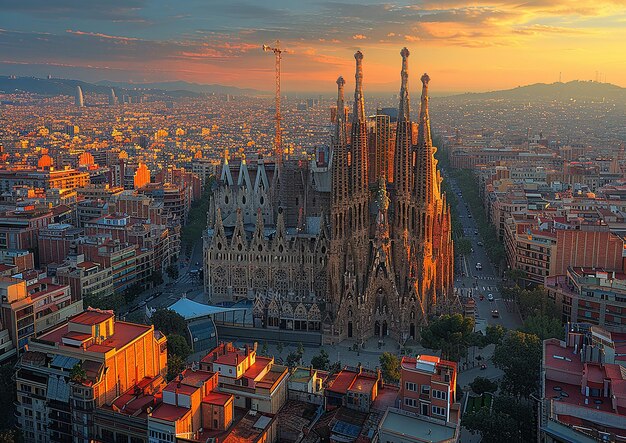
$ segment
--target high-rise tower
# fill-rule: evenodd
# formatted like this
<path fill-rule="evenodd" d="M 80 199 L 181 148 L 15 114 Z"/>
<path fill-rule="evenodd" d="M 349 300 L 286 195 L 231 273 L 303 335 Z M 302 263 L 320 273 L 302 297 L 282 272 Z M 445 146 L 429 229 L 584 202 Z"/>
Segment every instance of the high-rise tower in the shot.
<path fill-rule="evenodd" d="M 79 108 L 85 107 L 84 106 L 84 101 L 82 88 L 78 85 L 76 86 L 75 99 L 75 106 Z"/>
<path fill-rule="evenodd" d="M 117 102 L 117 98 L 115 92 L 113 88 L 111 88 L 109 92 L 108 101 L 109 106 L 114 106 Z"/>

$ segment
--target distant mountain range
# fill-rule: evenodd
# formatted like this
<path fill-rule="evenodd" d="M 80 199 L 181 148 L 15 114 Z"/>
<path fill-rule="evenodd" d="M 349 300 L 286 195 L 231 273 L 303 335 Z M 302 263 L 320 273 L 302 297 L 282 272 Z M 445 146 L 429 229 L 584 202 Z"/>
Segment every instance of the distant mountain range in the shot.
<path fill-rule="evenodd" d="M 115 91 L 117 96 L 125 95 L 134 96 L 147 92 L 151 94 L 174 98 L 181 97 L 195 97 L 208 94 L 252 95 L 260 92 L 252 89 L 240 89 L 235 87 L 218 85 L 203 85 L 185 82 L 170 82 L 137 84 L 102 81 L 94 84 L 77 80 L 54 78 L 46 79 L 31 77 L 18 77 L 0 76 L 0 91 L 11 93 L 17 91 L 47 95 L 75 95 L 76 86 L 81 86 L 84 93 L 108 94 L 112 87 Z"/>
<path fill-rule="evenodd" d="M 267 95 L 267 92 L 251 89 L 246 89 L 216 84 L 200 84 L 181 81 L 146 83 L 140 84 L 121 82 L 102 81 L 95 83 L 90 83 L 77 80 L 55 78 L 45 79 L 30 77 L 16 77 L 0 76 L 0 91 L 9 92 L 21 91 L 46 95 L 75 95 L 76 85 L 80 85 L 84 93 L 108 94 L 110 88 L 114 88 L 117 96 L 125 95 L 134 96 L 148 92 L 154 95 L 161 95 L 165 98 L 190 97 L 195 97 L 207 94 L 256 95 Z M 558 82 L 550 84 L 539 83 L 511 89 L 479 93 L 468 93 L 439 97 L 438 100 L 497 100 L 501 99 L 516 100 L 602 100 L 603 98 L 626 101 L 626 89 L 612 84 L 587 81 L 572 81 L 565 83 Z"/>
<path fill-rule="evenodd" d="M 538 83 L 506 90 L 495 91 L 480 93 L 468 93 L 449 96 L 446 98 L 453 99 L 485 99 L 534 100 L 538 99 L 547 100 L 601 100 L 604 98 L 614 100 L 626 100 L 626 89 L 619 86 L 608 83 L 602 83 L 590 81 L 572 81 L 565 83 L 557 82 L 550 84 Z"/>

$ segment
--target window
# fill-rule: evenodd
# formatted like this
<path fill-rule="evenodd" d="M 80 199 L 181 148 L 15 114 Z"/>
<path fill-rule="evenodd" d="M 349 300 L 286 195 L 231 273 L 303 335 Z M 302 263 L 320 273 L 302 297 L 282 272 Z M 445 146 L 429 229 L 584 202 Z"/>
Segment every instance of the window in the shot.
<path fill-rule="evenodd" d="M 437 399 L 446 400 L 447 398 L 447 392 L 443 391 L 435 390 L 433 390 L 432 396 Z"/>
<path fill-rule="evenodd" d="M 418 390 L 418 386 L 416 383 L 410 382 L 406 382 L 405 386 L 406 390 L 415 392 Z"/>
<path fill-rule="evenodd" d="M 446 415 L 446 410 L 443 408 L 436 406 L 432 406 L 432 411 L 433 415 L 437 415 L 445 417 Z"/>
<path fill-rule="evenodd" d="M 417 400 L 412 398 L 406 398 L 405 396 L 404 402 L 406 406 L 413 407 L 417 407 Z"/>
<path fill-rule="evenodd" d="M 429 394 L 430 392 L 430 386 L 428 385 L 422 385 L 421 392 L 423 394 Z"/>

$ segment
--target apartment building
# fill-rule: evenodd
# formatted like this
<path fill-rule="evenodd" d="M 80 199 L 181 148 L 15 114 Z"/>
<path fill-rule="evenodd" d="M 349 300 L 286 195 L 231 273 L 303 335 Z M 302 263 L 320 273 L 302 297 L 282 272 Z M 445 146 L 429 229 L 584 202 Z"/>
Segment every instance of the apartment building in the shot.
<path fill-rule="evenodd" d="M 110 269 L 114 292 L 117 293 L 122 293 L 135 285 L 146 286 L 152 274 L 154 254 L 152 250 L 142 249 L 133 244 L 125 243 L 105 237 L 94 237 L 83 239 L 86 240 L 78 245 L 78 253 L 83 254 L 86 260 L 90 262 L 99 263 L 104 268 Z"/>
<path fill-rule="evenodd" d="M 552 275 L 546 278 L 545 286 L 549 297 L 554 300 L 561 311 L 563 322 L 584 322 L 600 326 L 612 332 L 626 332 L 626 276 L 623 272 L 607 271 L 602 268 L 569 267 L 565 275 Z"/>
<path fill-rule="evenodd" d="M 83 305 L 81 300 L 72 300 L 69 286 L 57 283 L 55 279 L 49 277 L 44 273 L 37 271 L 28 271 L 15 276 L 19 278 L 7 277 L 0 277 L 1 311 L 1 323 L 8 331 L 14 348 L 20 353 L 24 350 L 29 338 L 38 336 L 75 314 L 82 311 Z"/>
<path fill-rule="evenodd" d="M 73 300 L 79 300 L 89 295 L 102 299 L 114 293 L 112 270 L 97 262 L 85 261 L 84 254 L 71 253 L 63 263 L 56 268 L 56 276 L 58 281 L 69 286 L 70 288 Z"/>
<path fill-rule="evenodd" d="M 51 211 L 45 210 L 39 210 L 32 206 L 27 206 L 15 211 L 5 212 L 0 214 L 0 249 L 19 249 L 21 250 L 36 249 L 38 245 L 38 234 L 40 229 L 45 228 L 48 224 L 53 222 L 53 215 Z"/>
<path fill-rule="evenodd" d="M 38 241 L 39 263 L 42 267 L 51 263 L 55 263 L 59 264 L 64 262 L 78 239 L 82 235 L 83 230 L 66 223 L 52 223 L 39 230 Z"/>
<path fill-rule="evenodd" d="M 97 408 L 104 406 L 109 407 L 122 395 L 140 384 L 144 380 L 166 375 L 167 347 L 166 338 L 151 326 L 115 321 L 114 312 L 89 309 L 70 318 L 63 324 L 37 338 L 30 338 L 29 348 L 18 361 L 16 373 L 18 422 L 26 442 L 90 442 L 96 439 L 94 416 Z"/>
<path fill-rule="evenodd" d="M 86 186 L 89 182 L 89 174 L 72 169 L 55 170 L 51 168 L 46 170 L 23 169 L 0 169 L 0 190 L 5 191 L 10 191 L 17 186 L 25 186 L 36 189 L 37 188 L 46 190 L 51 189 L 68 189 L 73 190 Z"/>
<path fill-rule="evenodd" d="M 200 369 L 212 372 L 216 372 L 220 374 L 219 392 L 235 395 L 234 405 L 238 407 L 275 415 L 286 402 L 288 389 L 287 382 L 289 373 L 287 367 L 273 363 L 275 359 L 268 357 L 261 357 L 256 355 L 256 350 L 247 346 L 243 349 L 236 348 L 230 343 L 222 343 L 200 360 Z"/>
<path fill-rule="evenodd" d="M 401 364 L 401 383 L 399 396 L 401 400 L 401 409 L 411 412 L 444 420 L 448 422 L 458 422 L 460 417 L 459 410 L 459 405 L 456 401 L 456 389 L 457 367 L 456 363 L 427 355 L 421 355 L 417 357 L 403 357 Z"/>
<path fill-rule="evenodd" d="M 346 367 L 337 374 L 329 378 L 326 388 L 324 392 L 327 410 L 343 406 L 352 409 L 363 412 L 368 412 L 376 399 L 379 391 L 382 387 L 382 380 L 380 371 L 369 371 L 359 366 L 356 368 Z"/>
<path fill-rule="evenodd" d="M 539 414 L 540 430 L 542 441 L 549 443 L 608 441 L 622 441 L 626 431 L 626 375 L 624 371 L 624 357 L 626 353 L 626 335 L 607 331 L 603 328 L 586 324 L 568 324 L 565 340 L 550 339 L 543 341 L 543 350 L 541 380 L 541 408 Z"/>

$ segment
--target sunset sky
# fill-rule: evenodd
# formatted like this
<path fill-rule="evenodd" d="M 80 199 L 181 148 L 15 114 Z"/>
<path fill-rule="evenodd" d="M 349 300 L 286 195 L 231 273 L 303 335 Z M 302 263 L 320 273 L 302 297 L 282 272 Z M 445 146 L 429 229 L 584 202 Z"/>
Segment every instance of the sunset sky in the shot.
<path fill-rule="evenodd" d="M 396 91 L 399 85 L 400 51 L 404 45 L 410 49 L 411 81 L 416 84 L 421 73 L 427 71 L 432 78 L 431 89 L 442 91 L 478 91 L 508 88 L 531 83 L 557 81 L 561 71 L 563 81 L 596 79 L 596 71 L 608 82 L 626 86 L 626 0 L 594 0 L 478 1 L 467 3 L 453 0 L 380 3 L 368 0 L 335 2 L 331 1 L 269 0 L 265 1 L 159 0 L 0 0 L 0 74 L 44 76 L 48 74 L 90 81 L 107 80 L 139 82 L 181 80 L 203 83 L 216 83 L 267 90 L 272 90 L 273 56 L 261 51 L 261 45 L 279 39 L 285 51 L 283 65 L 283 87 L 285 91 L 334 91 L 336 76 L 343 75 L 350 84 L 353 80 L 354 53 L 358 48 L 364 52 L 364 80 L 366 91 Z"/>

